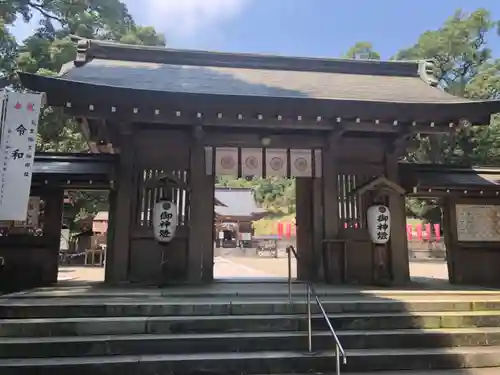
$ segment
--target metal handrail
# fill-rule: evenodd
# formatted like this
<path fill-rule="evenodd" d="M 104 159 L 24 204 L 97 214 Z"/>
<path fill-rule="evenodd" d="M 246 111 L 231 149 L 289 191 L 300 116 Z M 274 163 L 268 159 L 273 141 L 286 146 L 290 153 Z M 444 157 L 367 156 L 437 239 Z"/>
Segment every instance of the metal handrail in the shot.
<path fill-rule="evenodd" d="M 343 359 L 343 364 L 347 364 L 347 357 L 344 349 L 333 327 L 321 301 L 312 283 L 307 281 L 306 286 L 306 299 L 308 323 L 308 352 L 313 353 L 312 344 L 312 324 L 311 301 L 311 295 L 315 298 L 317 304 L 326 322 L 330 332 L 333 337 L 335 342 L 336 362 L 336 374 L 340 375 L 340 355 Z M 298 254 L 293 246 L 289 245 L 286 249 L 288 257 L 288 287 L 289 303 L 292 304 L 292 289 L 291 266 L 291 258 L 292 253 L 296 259 L 299 260 Z"/>

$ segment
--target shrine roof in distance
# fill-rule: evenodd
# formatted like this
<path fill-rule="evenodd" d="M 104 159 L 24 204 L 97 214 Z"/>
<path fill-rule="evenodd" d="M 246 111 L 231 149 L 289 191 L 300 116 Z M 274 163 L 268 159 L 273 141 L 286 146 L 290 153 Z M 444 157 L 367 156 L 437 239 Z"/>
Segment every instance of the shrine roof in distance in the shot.
<path fill-rule="evenodd" d="M 216 187 L 214 193 L 216 200 L 224 205 L 215 205 L 215 211 L 216 217 L 222 220 L 236 220 L 240 219 L 245 220 L 257 220 L 271 213 L 266 210 L 258 206 L 253 194 L 252 189 L 248 188 L 220 187 Z"/>
<path fill-rule="evenodd" d="M 415 125 L 448 125 L 466 119 L 475 124 L 488 124 L 492 113 L 500 112 L 500 101 L 471 100 L 450 95 L 437 86 L 432 61 L 380 61 L 292 57 L 183 50 L 158 47 L 124 45 L 110 42 L 81 39 L 77 41 L 78 51 L 76 58 L 62 68 L 59 77 L 46 77 L 34 74 L 19 73 L 23 85 L 29 89 L 47 93 L 49 105 L 70 107 L 73 113 L 88 114 L 93 111 L 92 117 L 110 117 L 115 111 L 130 111 L 130 115 L 139 122 L 171 122 L 165 120 L 168 113 L 183 123 L 214 121 L 222 125 L 234 124 L 235 120 L 269 122 L 277 124 L 276 118 L 311 125 L 321 123 L 327 127 L 342 121 L 365 121 L 370 123 L 375 131 L 383 123 Z"/>

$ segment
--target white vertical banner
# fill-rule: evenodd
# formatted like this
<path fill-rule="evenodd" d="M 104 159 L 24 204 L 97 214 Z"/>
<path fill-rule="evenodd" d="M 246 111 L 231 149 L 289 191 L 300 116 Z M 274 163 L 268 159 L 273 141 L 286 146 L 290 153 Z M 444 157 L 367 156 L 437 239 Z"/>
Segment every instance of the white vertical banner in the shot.
<path fill-rule="evenodd" d="M 262 148 L 243 148 L 241 152 L 242 177 L 252 176 L 261 177 L 263 173 L 262 156 Z"/>
<path fill-rule="evenodd" d="M 215 157 L 215 172 L 217 176 L 238 176 L 238 148 L 216 148 Z"/>
<path fill-rule="evenodd" d="M 31 187 L 32 169 L 34 161 L 38 125 L 43 99 L 43 94 L 8 92 L 7 104 L 0 149 L 2 167 L 0 181 L 0 220 L 26 220 Z"/>
<path fill-rule="evenodd" d="M 266 176 L 283 177 L 287 177 L 287 149 L 266 149 Z"/>
<path fill-rule="evenodd" d="M 301 149 L 290 149 L 290 163 L 291 177 L 312 177 L 312 155 L 311 150 Z"/>
<path fill-rule="evenodd" d="M 315 151 L 314 149 L 314 154 L 315 176 L 313 177 L 321 178 L 322 176 L 322 170 L 323 166 L 322 159 L 322 151 L 318 149 L 316 149 Z"/>

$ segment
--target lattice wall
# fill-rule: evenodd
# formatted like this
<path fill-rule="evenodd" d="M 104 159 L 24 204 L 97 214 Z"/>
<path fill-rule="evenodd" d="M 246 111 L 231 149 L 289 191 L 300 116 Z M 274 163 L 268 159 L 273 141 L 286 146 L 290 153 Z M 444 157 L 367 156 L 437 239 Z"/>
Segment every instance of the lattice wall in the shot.
<path fill-rule="evenodd" d="M 184 170 L 179 170 L 169 171 L 154 169 L 144 169 L 139 175 L 139 193 L 137 210 L 136 215 L 136 225 L 140 227 L 144 227 L 148 228 L 152 227 L 153 217 L 153 210 L 155 203 L 161 199 L 166 199 L 172 201 L 177 207 L 179 222 L 178 227 L 187 226 L 189 218 L 189 193 L 186 189 L 176 188 L 151 188 L 144 186 L 148 180 L 156 178 L 167 173 L 170 174 L 182 182 L 188 184 L 188 171 Z"/>
<path fill-rule="evenodd" d="M 351 194 L 355 189 L 363 185 L 375 177 L 371 175 L 350 174 L 338 173 L 338 195 L 339 221 L 342 228 L 366 228 L 366 203 L 364 198 Z"/>

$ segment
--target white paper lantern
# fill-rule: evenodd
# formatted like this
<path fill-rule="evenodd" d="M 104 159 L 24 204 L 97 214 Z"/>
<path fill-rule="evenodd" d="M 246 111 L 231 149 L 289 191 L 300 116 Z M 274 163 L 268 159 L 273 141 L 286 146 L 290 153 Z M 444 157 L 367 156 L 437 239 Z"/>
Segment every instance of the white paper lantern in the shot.
<path fill-rule="evenodd" d="M 175 204 L 169 201 L 163 200 L 156 203 L 154 207 L 153 218 L 153 227 L 155 239 L 159 242 L 166 243 L 164 242 L 169 242 L 174 238 L 178 223 L 178 219 L 177 208 Z"/>
<path fill-rule="evenodd" d="M 374 205 L 369 208 L 367 212 L 367 218 L 368 228 L 372 242 L 376 244 L 384 244 L 388 242 L 390 238 L 391 222 L 391 216 L 388 207 L 381 205 Z"/>

